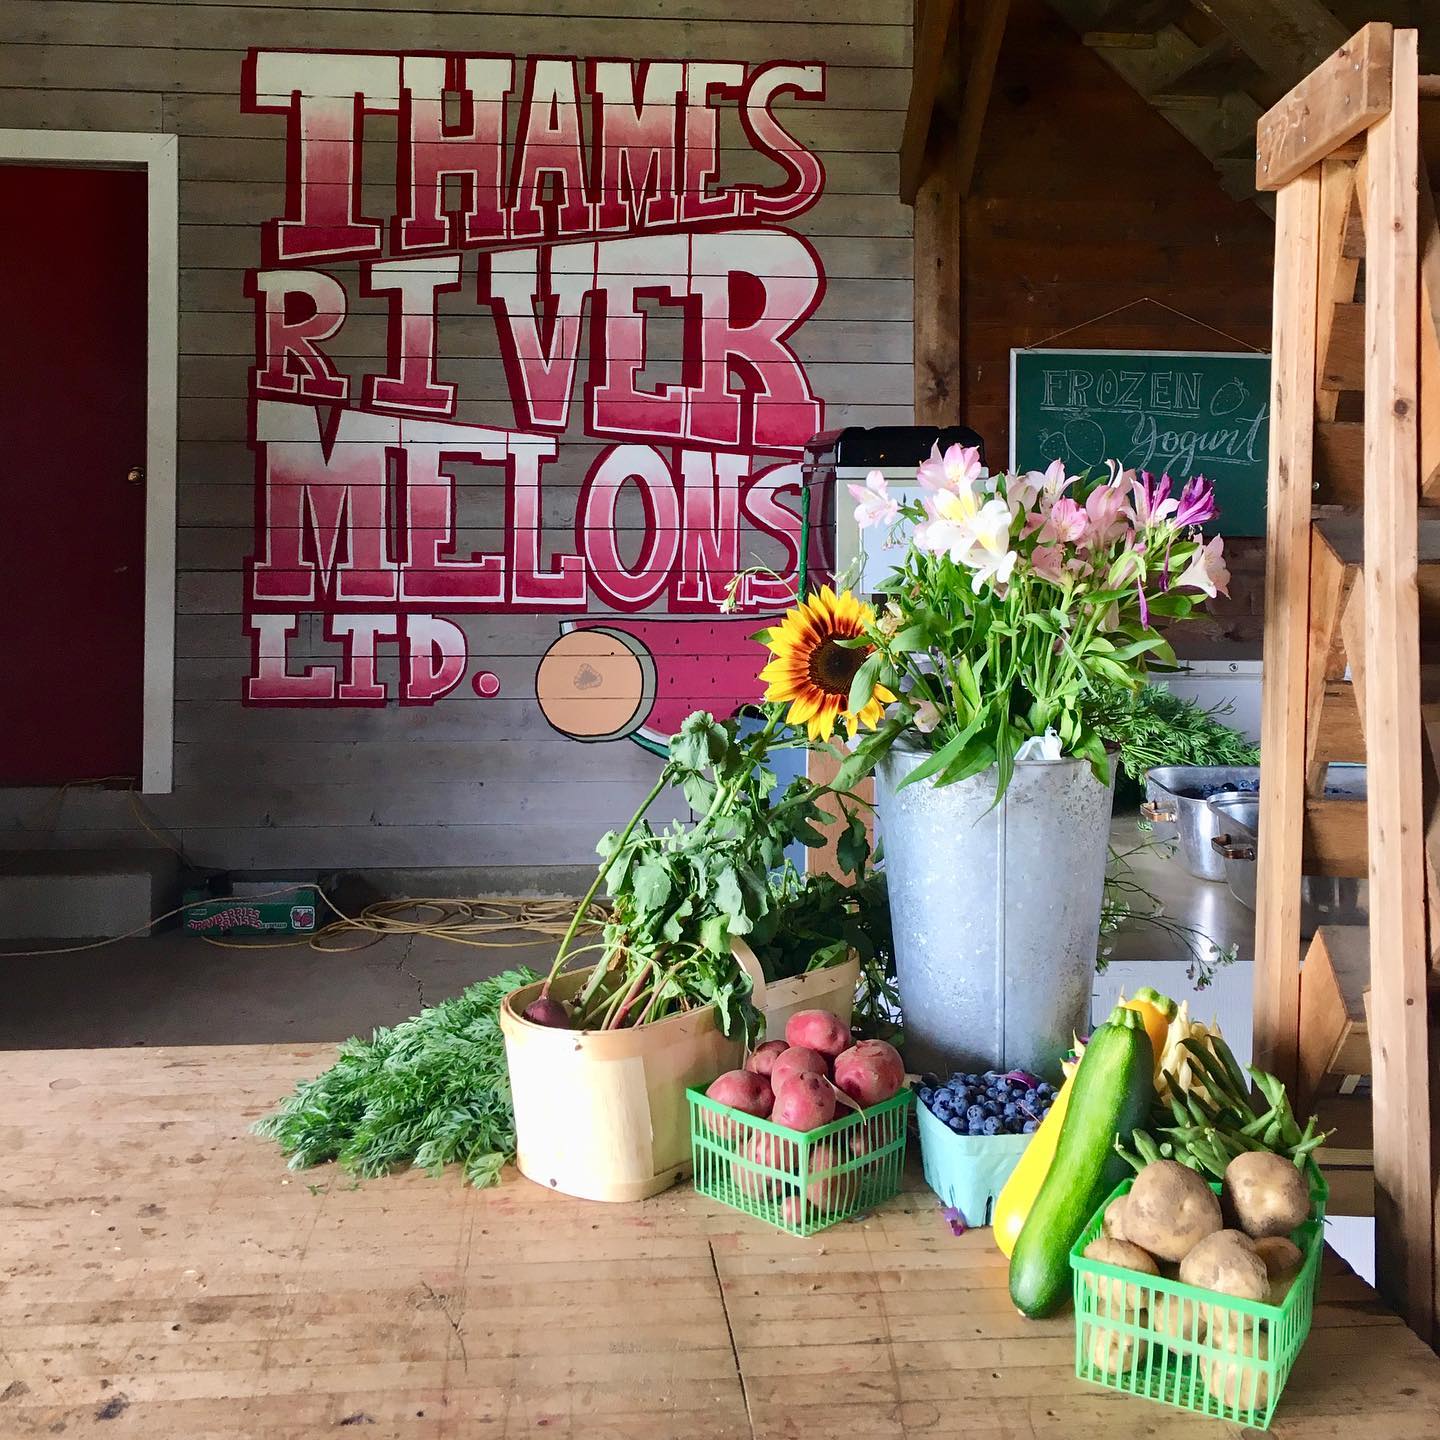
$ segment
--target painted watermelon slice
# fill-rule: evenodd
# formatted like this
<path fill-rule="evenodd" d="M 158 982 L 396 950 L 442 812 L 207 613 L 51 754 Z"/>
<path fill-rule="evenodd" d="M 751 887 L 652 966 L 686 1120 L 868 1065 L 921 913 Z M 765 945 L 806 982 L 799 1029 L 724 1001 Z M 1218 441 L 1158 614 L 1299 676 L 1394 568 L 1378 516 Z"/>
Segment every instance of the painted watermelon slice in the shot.
<path fill-rule="evenodd" d="M 597 690 L 623 690 L 634 706 L 629 718 L 618 724 L 608 723 L 602 733 L 576 734 L 562 717 L 563 713 L 540 694 L 542 708 L 556 728 L 584 740 L 630 738 L 655 753 L 666 753 L 669 741 L 689 714 L 703 708 L 724 719 L 746 704 L 760 700 L 765 687 L 758 674 L 769 658 L 765 647 L 750 637 L 781 618 L 783 611 L 763 615 L 676 617 L 635 615 L 583 617 L 561 623 L 562 637 L 548 652 L 542 667 L 565 645 L 565 636 L 597 632 L 610 636 L 643 662 L 638 667 L 617 649 L 613 668 L 605 669 L 597 647 L 591 646 L 579 684 L 593 683 L 591 677 L 598 677 Z"/>

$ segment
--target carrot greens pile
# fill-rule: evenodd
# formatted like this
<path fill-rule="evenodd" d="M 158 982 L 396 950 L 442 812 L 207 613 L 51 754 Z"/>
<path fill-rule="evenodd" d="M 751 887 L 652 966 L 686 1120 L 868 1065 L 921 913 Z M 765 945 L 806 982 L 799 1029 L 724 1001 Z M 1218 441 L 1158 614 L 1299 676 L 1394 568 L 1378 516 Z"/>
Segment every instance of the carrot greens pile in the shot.
<path fill-rule="evenodd" d="M 479 1188 L 496 1183 L 503 1165 L 514 1158 L 515 1134 L 510 1088 L 499 1019 L 500 1004 L 507 993 L 540 977 L 522 967 L 476 983 L 461 993 L 391 1028 L 378 1028 L 369 1040 L 353 1038 L 342 1044 L 336 1064 L 317 1077 L 301 1082 L 273 1113 L 254 1125 L 255 1134 L 277 1140 L 295 1170 L 331 1161 L 367 1179 L 412 1164 L 437 1175 L 448 1163 L 460 1164 L 465 1179 Z"/>

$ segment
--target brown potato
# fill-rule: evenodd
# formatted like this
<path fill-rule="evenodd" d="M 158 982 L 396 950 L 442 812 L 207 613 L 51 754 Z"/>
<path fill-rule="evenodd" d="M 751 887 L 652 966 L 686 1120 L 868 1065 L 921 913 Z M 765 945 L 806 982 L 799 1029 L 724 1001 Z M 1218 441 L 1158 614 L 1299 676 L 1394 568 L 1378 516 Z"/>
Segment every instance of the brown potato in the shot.
<path fill-rule="evenodd" d="M 1310 1211 L 1309 1189 L 1304 1176 L 1291 1160 L 1265 1151 L 1254 1151 L 1239 1155 L 1226 1167 L 1222 1188 L 1222 1202 L 1227 1221 L 1254 1239 L 1276 1236 L 1287 1236 L 1308 1218 Z"/>
<path fill-rule="evenodd" d="M 1111 1239 L 1122 1240 L 1126 1238 L 1123 1228 L 1125 1209 L 1127 1205 L 1128 1196 L 1121 1196 L 1112 1202 L 1107 1208 L 1102 1218 L 1102 1234 Z"/>
<path fill-rule="evenodd" d="M 1304 1256 L 1301 1250 L 1288 1238 L 1281 1236 L 1271 1236 L 1254 1241 L 1254 1248 L 1266 1267 L 1269 1284 L 1268 1302 L 1277 1305 L 1281 1303 L 1303 1268 Z"/>
<path fill-rule="evenodd" d="M 1084 1283 L 1096 1296 L 1100 1314 L 1129 1320 L 1145 1303 L 1145 1294 L 1139 1286 L 1116 1278 L 1084 1274 Z M 1152 1276 L 1158 1276 L 1158 1269 L 1154 1260 L 1146 1251 L 1126 1241 L 1101 1236 L 1090 1242 L 1083 1251 L 1085 1258 Z"/>
<path fill-rule="evenodd" d="M 1241 1231 L 1219 1230 L 1208 1236 L 1194 1247 L 1181 1263 L 1180 1279 L 1185 1284 L 1246 1300 L 1264 1301 L 1268 1293 L 1269 1277 L 1264 1263 L 1255 1251 L 1253 1243 Z"/>
<path fill-rule="evenodd" d="M 1147 1165 L 1137 1176 L 1128 1195 L 1124 1216 L 1125 1238 L 1161 1260 L 1181 1261 L 1207 1236 L 1222 1229 L 1219 1201 L 1201 1176 L 1175 1160 L 1160 1160 Z"/>
<path fill-rule="evenodd" d="M 1199 1367 L 1209 1393 L 1223 1404 L 1236 1409 L 1263 1411 L 1268 1401 L 1268 1379 L 1265 1373 L 1239 1359 L 1229 1359 L 1220 1354 L 1201 1357 Z M 1252 1321 L 1242 1325 L 1236 1323 L 1242 1317 L 1230 1316 L 1230 1329 L 1222 1333 L 1210 1332 L 1209 1344 L 1228 1355 L 1268 1359 L 1268 1341 L 1264 1331 L 1255 1331 Z"/>
<path fill-rule="evenodd" d="M 1206 1328 L 1206 1311 L 1210 1308 L 1192 1299 L 1166 1294 L 1155 1295 L 1149 1310 L 1151 1327 L 1157 1336 L 1169 1339 L 1203 1340 Z"/>
<path fill-rule="evenodd" d="M 1143 1339 L 1125 1332 L 1105 1327 L 1094 1327 L 1089 1347 L 1089 1357 L 1093 1366 L 1116 1378 L 1130 1371 L 1133 1365 L 1137 1371 L 1143 1368 L 1147 1353 L 1147 1344 Z"/>

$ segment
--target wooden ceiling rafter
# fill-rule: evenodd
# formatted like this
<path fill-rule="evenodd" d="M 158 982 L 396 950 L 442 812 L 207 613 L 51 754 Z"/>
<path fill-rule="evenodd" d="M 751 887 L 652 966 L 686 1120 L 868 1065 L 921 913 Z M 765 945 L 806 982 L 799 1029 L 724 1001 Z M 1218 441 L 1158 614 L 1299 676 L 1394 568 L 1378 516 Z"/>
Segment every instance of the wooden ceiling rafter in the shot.
<path fill-rule="evenodd" d="M 943 125 L 958 131 L 958 152 L 951 172 L 958 180 L 962 196 L 970 190 L 1009 8 L 1009 0 L 944 0 L 917 0 L 911 89 L 900 151 L 900 199 L 912 206 L 932 160 L 936 130 Z M 959 65 L 951 31 L 958 22 L 965 42 L 958 47 Z"/>

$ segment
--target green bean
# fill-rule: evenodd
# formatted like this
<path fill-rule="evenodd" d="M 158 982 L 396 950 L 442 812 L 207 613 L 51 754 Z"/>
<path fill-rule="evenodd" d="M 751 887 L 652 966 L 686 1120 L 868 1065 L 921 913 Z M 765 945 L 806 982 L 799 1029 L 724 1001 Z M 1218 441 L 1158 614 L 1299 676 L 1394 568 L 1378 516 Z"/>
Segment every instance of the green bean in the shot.
<path fill-rule="evenodd" d="M 1211 1039 L 1211 1046 L 1220 1063 L 1226 1071 L 1237 1093 L 1248 1101 L 1250 1085 L 1228 1045 L 1220 1035 L 1213 1035 Z"/>

